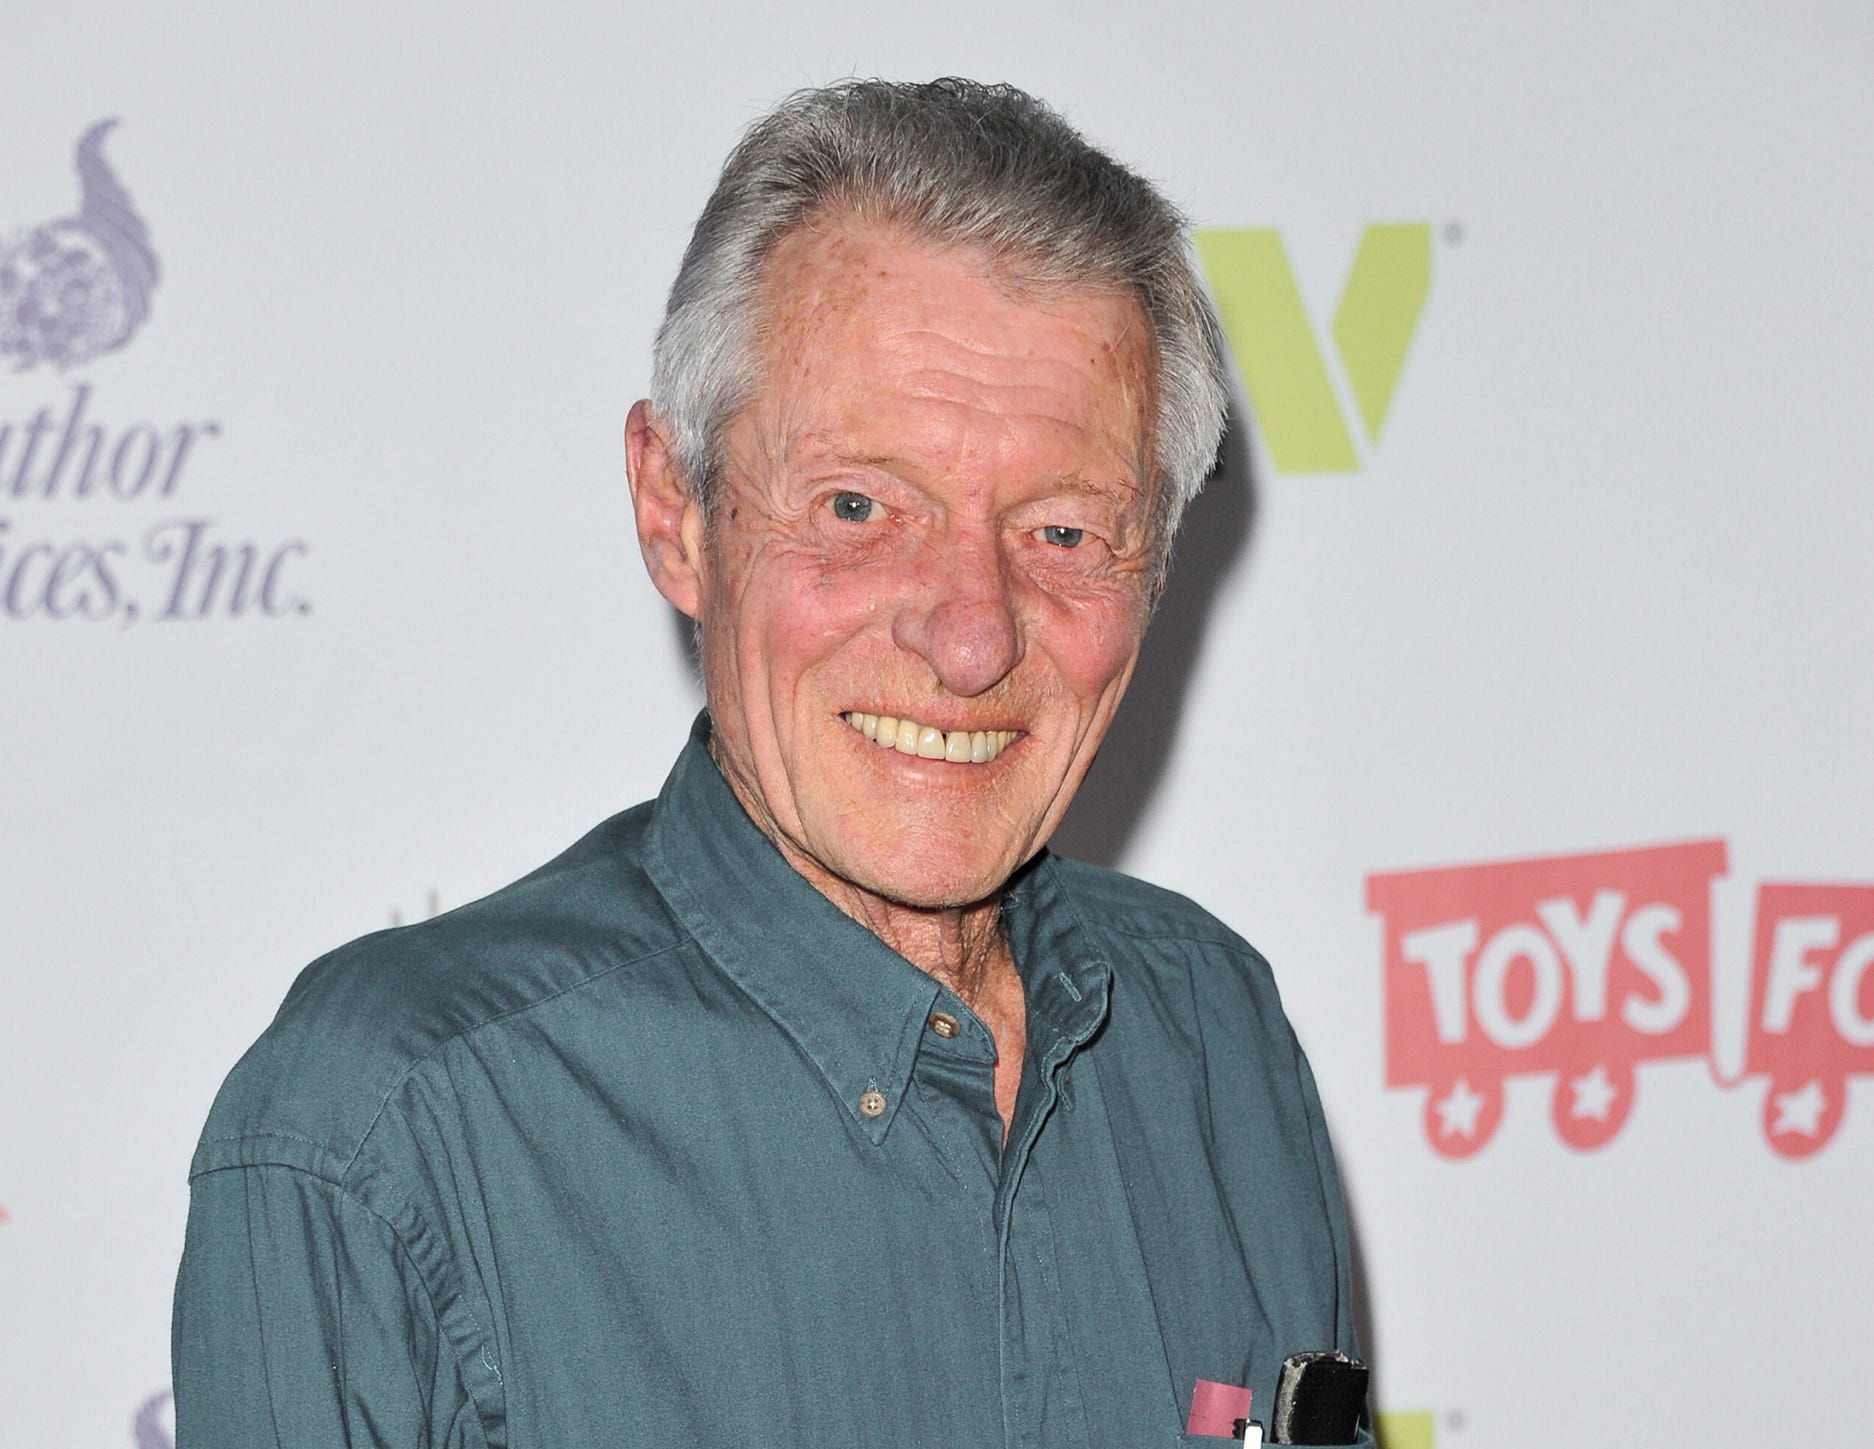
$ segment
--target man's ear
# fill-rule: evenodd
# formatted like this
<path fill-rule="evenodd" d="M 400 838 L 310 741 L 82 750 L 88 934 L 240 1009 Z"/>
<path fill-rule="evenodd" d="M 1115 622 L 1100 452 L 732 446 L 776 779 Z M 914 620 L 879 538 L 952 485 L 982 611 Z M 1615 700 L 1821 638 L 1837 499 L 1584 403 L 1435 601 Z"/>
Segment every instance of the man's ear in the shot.
<path fill-rule="evenodd" d="M 699 616 L 702 598 L 704 526 L 700 504 L 691 496 L 659 420 L 646 400 L 640 400 L 630 410 L 625 431 L 627 473 L 642 556 L 654 585 L 670 603 L 691 619 Z"/>

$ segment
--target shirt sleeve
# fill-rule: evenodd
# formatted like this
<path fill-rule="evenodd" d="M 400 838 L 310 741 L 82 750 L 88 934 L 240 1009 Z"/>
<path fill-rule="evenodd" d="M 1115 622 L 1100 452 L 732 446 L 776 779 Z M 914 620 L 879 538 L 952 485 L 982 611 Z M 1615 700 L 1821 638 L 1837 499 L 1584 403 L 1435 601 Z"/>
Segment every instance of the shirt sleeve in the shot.
<path fill-rule="evenodd" d="M 172 1344 L 177 1449 L 331 1449 L 332 1445 L 387 1449 L 486 1449 L 487 1441 L 420 1276 L 389 1225 L 334 1183 L 293 1167 L 266 1165 L 212 1170 L 195 1177 L 174 1309 Z"/>

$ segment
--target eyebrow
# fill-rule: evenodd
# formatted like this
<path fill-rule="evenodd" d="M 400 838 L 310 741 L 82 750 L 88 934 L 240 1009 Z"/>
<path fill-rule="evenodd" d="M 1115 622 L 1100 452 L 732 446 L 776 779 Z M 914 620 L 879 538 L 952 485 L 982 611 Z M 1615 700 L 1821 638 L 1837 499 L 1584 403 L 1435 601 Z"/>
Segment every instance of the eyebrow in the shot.
<path fill-rule="evenodd" d="M 1075 475 L 1064 475 L 1057 480 L 1057 488 L 1066 492 L 1103 497 L 1122 496 L 1128 499 L 1143 496 L 1145 488 L 1137 479 L 1129 473 L 1109 484 Z"/>

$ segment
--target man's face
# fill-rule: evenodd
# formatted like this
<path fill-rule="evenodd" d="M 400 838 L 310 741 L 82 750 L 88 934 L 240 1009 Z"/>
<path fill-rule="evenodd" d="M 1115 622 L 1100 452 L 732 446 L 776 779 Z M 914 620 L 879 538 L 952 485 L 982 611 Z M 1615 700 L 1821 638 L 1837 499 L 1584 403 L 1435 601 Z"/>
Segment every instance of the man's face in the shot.
<path fill-rule="evenodd" d="M 700 614 L 716 755 L 745 806 L 800 871 L 837 902 L 848 890 L 912 906 L 961 906 L 985 900 L 1050 837 L 1103 737 L 1135 662 L 1149 610 L 1154 554 L 1146 471 L 1152 410 L 1149 343 L 1143 313 L 1132 297 L 1095 292 L 1046 301 L 1014 299 L 976 252 L 922 249 L 890 231 L 855 223 L 796 231 L 776 249 L 765 274 L 764 377 L 726 433 L 721 499 L 703 543 Z M 869 718 L 900 722 L 888 745 Z"/>

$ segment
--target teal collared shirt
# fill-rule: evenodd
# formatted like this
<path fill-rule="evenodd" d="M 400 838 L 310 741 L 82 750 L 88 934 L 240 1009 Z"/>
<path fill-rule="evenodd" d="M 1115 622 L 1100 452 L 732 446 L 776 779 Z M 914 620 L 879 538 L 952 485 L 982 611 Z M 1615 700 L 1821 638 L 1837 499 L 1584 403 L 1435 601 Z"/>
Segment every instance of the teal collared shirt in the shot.
<path fill-rule="evenodd" d="M 191 1210 L 173 1321 L 178 1449 L 335 1445 L 588 1446 L 1077 1446 L 1128 1449 L 1188 1442 L 1182 1433 L 1196 1378 L 1246 1385 L 1265 1419 L 1285 1354 L 1353 1345 L 1343 1207 L 1315 1089 L 1260 956 L 1186 900 L 1120 876 L 1043 855 L 1010 883 L 1004 919 L 1027 992 L 1028 1051 L 1006 1146 L 992 1091 L 992 1037 L 962 1001 L 841 913 L 794 872 L 744 813 L 708 754 L 703 720 L 657 801 L 614 817 L 549 865 L 495 895 L 430 922 L 364 938 L 312 965 L 221 1091 L 193 1163 Z"/>

